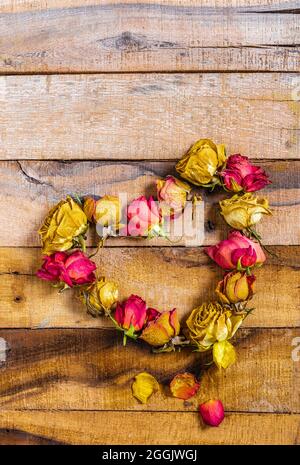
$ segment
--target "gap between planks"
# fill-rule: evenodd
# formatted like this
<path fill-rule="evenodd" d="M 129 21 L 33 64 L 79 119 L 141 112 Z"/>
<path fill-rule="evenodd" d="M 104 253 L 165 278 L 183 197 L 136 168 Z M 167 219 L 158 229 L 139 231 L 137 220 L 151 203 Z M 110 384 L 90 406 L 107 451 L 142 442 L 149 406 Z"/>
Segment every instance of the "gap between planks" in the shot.
<path fill-rule="evenodd" d="M 104 75 L 146 75 L 153 74 L 157 75 L 170 74 L 215 74 L 275 74 L 282 73 L 299 75 L 299 70 L 290 70 L 284 71 L 255 69 L 251 70 L 239 69 L 231 70 L 203 69 L 199 68 L 194 70 L 169 70 L 159 69 L 147 71 L 141 71 L 137 69 L 133 69 L 129 71 L 99 71 L 95 70 L 83 71 L 85 70 L 77 71 L 59 71 L 59 70 L 44 72 L 35 71 L 29 72 L 8 72 L 0 71 L 0 76 L 49 76 L 57 76 L 61 75 L 65 76 L 80 75 L 95 75 L 99 76 Z"/>

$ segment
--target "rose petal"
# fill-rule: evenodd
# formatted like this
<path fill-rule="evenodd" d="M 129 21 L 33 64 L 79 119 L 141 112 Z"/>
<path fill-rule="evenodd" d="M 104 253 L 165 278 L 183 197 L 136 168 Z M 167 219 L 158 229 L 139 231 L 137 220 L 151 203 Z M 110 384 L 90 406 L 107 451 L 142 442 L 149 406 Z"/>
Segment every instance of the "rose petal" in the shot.
<path fill-rule="evenodd" d="M 222 402 L 219 400 L 214 399 L 208 401 L 204 403 L 199 406 L 199 411 L 202 418 L 205 424 L 216 427 L 223 421 L 224 417 L 224 408 Z"/>
<path fill-rule="evenodd" d="M 159 389 L 159 385 L 157 381 L 153 376 L 145 372 L 143 372 L 135 376 L 135 380 L 132 385 L 132 390 L 133 396 L 137 399 L 143 404 L 147 403 L 150 396 Z"/>
<path fill-rule="evenodd" d="M 226 369 L 236 361 L 236 355 L 235 350 L 232 344 L 226 340 L 221 341 L 217 342 L 213 345 L 213 359 L 218 368 L 222 368 Z"/>
<path fill-rule="evenodd" d="M 170 389 L 173 396 L 180 399 L 186 400 L 194 396 L 197 392 L 200 386 L 200 385 L 194 375 L 190 373 L 184 373 L 180 374 L 177 374 L 173 379 L 170 384 Z"/>

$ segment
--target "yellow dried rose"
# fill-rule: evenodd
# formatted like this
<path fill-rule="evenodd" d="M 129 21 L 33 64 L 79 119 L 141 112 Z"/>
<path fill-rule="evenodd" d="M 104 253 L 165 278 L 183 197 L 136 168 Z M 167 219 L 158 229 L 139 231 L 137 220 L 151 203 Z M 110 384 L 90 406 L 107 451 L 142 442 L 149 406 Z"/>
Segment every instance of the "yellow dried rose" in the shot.
<path fill-rule="evenodd" d="M 232 338 L 242 323 L 245 316 L 245 314 L 238 314 L 216 302 L 211 302 L 209 303 L 204 303 L 193 310 L 186 322 L 187 330 L 187 336 L 195 346 L 196 345 L 199 351 L 205 351 L 211 348 L 217 342 L 225 341 Z"/>
<path fill-rule="evenodd" d="M 134 397 L 144 404 L 148 401 L 149 397 L 155 392 L 159 390 L 159 384 L 153 376 L 146 372 L 142 372 L 137 375 L 132 385 L 132 392 Z"/>
<path fill-rule="evenodd" d="M 224 304 L 236 303 L 246 301 L 251 299 L 253 295 L 253 288 L 255 280 L 255 275 L 248 275 L 246 272 L 234 271 L 231 272 L 226 274 L 223 279 L 219 282 L 215 291 L 218 296 L 220 301 Z"/>
<path fill-rule="evenodd" d="M 173 308 L 173 310 L 160 313 L 152 320 L 148 322 L 141 335 L 140 334 L 140 338 L 150 345 L 154 347 L 158 347 L 168 343 L 171 339 L 178 335 L 180 331 L 180 324 L 178 319 L 177 310 Z M 156 310 L 150 309 L 155 312 Z"/>
<path fill-rule="evenodd" d="M 209 139 L 201 139 L 195 143 L 176 165 L 177 172 L 185 179 L 198 186 L 204 186 L 212 183 L 216 180 L 215 175 L 218 169 L 224 165 L 226 159 L 225 148 L 224 144 L 217 145 Z"/>
<path fill-rule="evenodd" d="M 115 230 L 118 230 L 120 226 L 121 206 L 119 198 L 114 196 L 106 195 L 97 200 L 92 197 L 86 197 L 84 201 L 84 210 L 89 220 L 90 221 L 98 224 L 103 227 L 111 227 Z"/>
<path fill-rule="evenodd" d="M 88 227 L 86 215 L 79 205 L 68 195 L 66 199 L 61 201 L 51 209 L 38 232 L 40 236 L 42 244 L 42 254 L 49 255 L 57 251 L 64 251 L 68 250 L 78 243 L 79 243 L 81 236 L 85 234 Z"/>
<path fill-rule="evenodd" d="M 112 307 L 118 300 L 118 288 L 116 284 L 112 281 L 107 280 L 105 277 L 101 277 L 91 286 L 82 292 L 82 298 L 86 304 L 88 311 L 94 315 L 98 315 L 104 312 L 107 314 L 109 314 Z"/>
<path fill-rule="evenodd" d="M 241 230 L 250 228 L 259 222 L 263 215 L 271 215 L 271 211 L 269 208 L 268 200 L 264 198 L 258 198 L 249 192 L 241 196 L 235 195 L 228 199 L 219 202 L 221 209 L 221 213 L 227 223 L 235 229 Z"/>

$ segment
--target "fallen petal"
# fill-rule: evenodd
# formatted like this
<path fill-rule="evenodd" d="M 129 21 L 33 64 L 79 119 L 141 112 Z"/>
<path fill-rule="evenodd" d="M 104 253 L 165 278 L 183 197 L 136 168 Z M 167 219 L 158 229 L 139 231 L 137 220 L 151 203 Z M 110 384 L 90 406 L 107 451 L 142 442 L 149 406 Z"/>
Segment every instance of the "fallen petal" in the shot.
<path fill-rule="evenodd" d="M 170 389 L 173 396 L 180 399 L 186 400 L 194 396 L 197 392 L 200 386 L 200 385 L 194 375 L 190 373 L 184 373 L 180 374 L 177 374 L 173 379 L 170 384 Z"/>
<path fill-rule="evenodd" d="M 132 385 L 132 390 L 133 396 L 137 399 L 143 404 L 147 403 L 148 400 L 152 393 L 158 391 L 159 387 L 159 384 L 155 378 L 151 375 L 145 372 L 143 372 L 135 376 L 135 380 Z"/>
<path fill-rule="evenodd" d="M 213 359 L 218 368 L 222 368 L 226 369 L 236 361 L 236 353 L 234 348 L 232 344 L 229 342 L 225 340 L 225 341 L 216 342 L 213 346 Z"/>
<path fill-rule="evenodd" d="M 205 424 L 216 427 L 223 421 L 224 417 L 224 408 L 222 402 L 219 400 L 213 399 L 215 400 L 210 400 L 204 403 L 199 406 L 199 411 L 202 418 Z"/>

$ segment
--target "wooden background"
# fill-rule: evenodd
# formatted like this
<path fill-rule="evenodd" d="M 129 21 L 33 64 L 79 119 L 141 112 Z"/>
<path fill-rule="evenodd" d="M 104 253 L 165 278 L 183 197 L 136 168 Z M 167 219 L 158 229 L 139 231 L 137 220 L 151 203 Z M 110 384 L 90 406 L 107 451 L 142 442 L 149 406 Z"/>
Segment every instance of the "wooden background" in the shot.
<path fill-rule="evenodd" d="M 112 443 L 185 444 L 299 444 L 300 401 L 299 396 L 300 363 L 292 360 L 293 341 L 300 336 L 299 293 L 300 241 L 299 226 L 300 204 L 299 116 L 300 82 L 300 25 L 299 2 L 290 0 L 146 0 L 98 1 L 90 0 L 1 0 L 0 19 L 0 257 L 0 443 L 5 444 Z M 199 370 L 199 356 L 188 353 L 151 355 L 145 346 L 130 344 L 124 351 L 119 337 L 103 320 L 89 318 L 79 303 L 72 300 L 69 292 L 62 296 L 33 276 L 40 262 L 40 251 L 36 231 L 49 207 L 68 192 L 108 194 L 129 191 L 130 197 L 153 192 L 155 178 L 174 172 L 174 161 L 183 154 L 192 142 L 203 136 L 227 144 L 230 153 L 241 152 L 253 158 L 270 173 L 273 183 L 266 191 L 275 214 L 260 227 L 265 242 L 280 258 L 269 258 L 266 266 L 257 272 L 258 284 L 254 304 L 258 308 L 240 331 L 237 341 L 238 363 L 224 373 L 212 369 L 204 376 L 198 397 L 186 403 L 167 396 L 164 391 L 152 397 L 147 406 L 140 405 L 132 398 L 130 388 L 133 376 L 143 370 L 151 372 L 162 382 L 167 382 L 180 370 Z M 104 273 L 120 281 L 124 297 L 134 291 L 146 298 L 149 304 L 160 309 L 177 307 L 182 317 L 199 303 L 213 297 L 213 289 L 220 272 L 208 259 L 201 248 L 170 247 L 165 241 L 147 242 L 111 240 L 96 260 Z M 226 419 L 219 428 L 203 428 L 196 412 L 198 403 L 212 397 L 222 398 L 226 409 Z M 218 197 L 206 194 L 205 244 L 212 244 L 226 235 L 226 228 L 214 210 Z"/>

